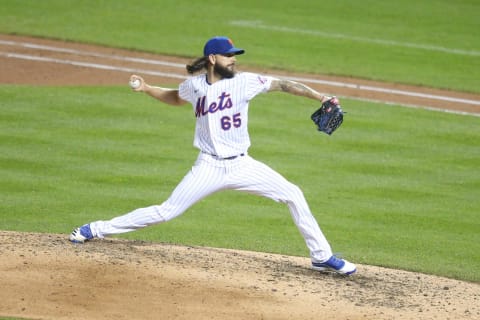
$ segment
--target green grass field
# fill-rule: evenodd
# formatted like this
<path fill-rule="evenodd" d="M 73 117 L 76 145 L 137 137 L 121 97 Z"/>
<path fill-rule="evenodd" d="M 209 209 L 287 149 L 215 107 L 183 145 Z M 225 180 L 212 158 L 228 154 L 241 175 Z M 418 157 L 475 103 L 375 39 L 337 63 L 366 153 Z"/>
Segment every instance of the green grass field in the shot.
<path fill-rule="evenodd" d="M 313 108 L 309 100 L 280 94 L 259 96 L 251 105 L 250 131 L 253 145 L 249 152 L 256 158 L 270 165 L 302 188 L 317 219 L 336 252 L 341 252 L 354 262 L 412 270 L 476 282 L 480 281 L 480 232 L 478 191 L 480 187 L 480 139 L 479 118 L 344 99 L 343 103 L 348 113 L 343 126 L 331 138 L 316 132 L 309 118 Z M 398 1 L 394 3 L 378 1 L 323 1 L 321 5 L 297 0 L 295 8 L 286 9 L 290 2 L 234 1 L 219 5 L 215 2 L 144 1 L 132 2 L 123 1 L 1 1 L 0 32 L 27 34 L 193 57 L 199 55 L 205 39 L 216 34 L 230 35 L 240 47 L 248 50 L 240 63 L 284 69 L 353 76 L 475 92 L 480 92 L 480 44 L 478 14 L 480 3 L 472 1 Z M 194 120 L 190 108 L 171 108 L 123 87 L 38 87 L 1 85 L 0 90 L 0 167 L 1 175 L 0 230 L 69 233 L 74 226 L 97 219 L 107 219 L 140 207 L 162 202 L 192 165 L 197 153 L 192 144 Z M 207 198 L 173 221 L 129 234 L 123 237 L 183 244 L 233 248 L 307 256 L 306 248 L 285 207 L 270 200 L 233 192 L 223 192 Z M 212 14 L 208 24 L 202 16 Z"/>

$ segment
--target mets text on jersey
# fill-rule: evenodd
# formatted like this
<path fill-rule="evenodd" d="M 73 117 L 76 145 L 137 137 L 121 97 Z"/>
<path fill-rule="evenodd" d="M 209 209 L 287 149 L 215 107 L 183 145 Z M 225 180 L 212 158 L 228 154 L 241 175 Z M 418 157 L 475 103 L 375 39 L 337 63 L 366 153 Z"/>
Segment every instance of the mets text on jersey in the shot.
<path fill-rule="evenodd" d="M 223 111 L 221 110 L 232 108 L 233 104 L 229 94 L 225 92 L 221 92 L 223 93 L 218 97 L 218 101 L 212 102 L 206 109 L 206 96 L 199 97 L 196 104 L 196 109 L 195 114 L 196 118 L 207 115 L 209 113 L 214 113 L 218 111 Z"/>

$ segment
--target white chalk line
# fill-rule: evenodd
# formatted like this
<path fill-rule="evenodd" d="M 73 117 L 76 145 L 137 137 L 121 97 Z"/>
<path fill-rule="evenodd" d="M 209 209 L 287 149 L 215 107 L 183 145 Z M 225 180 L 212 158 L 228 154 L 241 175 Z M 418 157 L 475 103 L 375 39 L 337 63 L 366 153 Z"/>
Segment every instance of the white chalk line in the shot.
<path fill-rule="evenodd" d="M 449 102 L 462 103 L 467 104 L 480 105 L 480 101 L 475 100 L 452 97 L 437 95 L 428 94 L 416 92 L 401 90 L 369 86 L 364 85 L 352 84 L 340 82 L 306 78 L 296 77 L 289 77 L 289 79 L 296 81 L 313 83 L 345 88 L 385 93 L 390 94 L 401 95 L 428 99 L 439 100 Z"/>
<path fill-rule="evenodd" d="M 362 37 L 338 33 L 327 32 L 321 31 L 287 27 L 283 26 L 266 25 L 261 21 L 236 20 L 238 21 L 231 21 L 230 24 L 236 26 L 243 27 L 290 33 L 303 34 L 326 38 L 340 39 L 344 39 L 359 42 L 379 44 L 383 45 L 403 47 L 433 51 L 441 52 L 451 54 L 474 56 L 480 56 L 480 51 L 472 50 L 467 50 L 455 48 L 449 48 L 440 46 L 396 41 L 383 39 Z"/>
<path fill-rule="evenodd" d="M 179 79 L 186 79 L 187 76 L 176 73 L 155 71 L 144 69 L 122 67 L 103 64 L 84 62 L 66 59 L 62 59 L 43 57 L 16 53 L 0 52 L 0 56 L 19 59 L 44 62 L 63 64 L 96 69 L 146 74 L 156 76 Z M 415 92 L 354 84 L 350 83 L 297 77 L 288 77 L 292 80 L 302 82 L 313 83 L 346 88 L 365 91 L 370 91 L 415 97 L 467 104 L 480 105 L 480 101 L 443 96 L 433 95 Z M 166 65 L 173 67 L 184 68 L 184 64 L 173 63 L 156 60 L 104 54 L 86 51 L 48 46 L 19 42 L 0 40 L 0 44 L 7 45 L 14 45 L 42 50 L 67 53 L 85 56 L 90 56 L 116 59 L 114 60 L 134 61 L 147 64 Z M 385 101 L 376 101 L 388 104 L 402 105 L 409 107 L 416 107 L 431 110 L 442 111 L 467 115 L 471 115 L 480 116 L 479 113 L 460 112 L 452 110 L 442 110 L 437 108 L 433 108 L 403 104 L 402 103 Z M 372 100 L 355 97 L 345 97 L 357 100 L 372 101 Z M 281 76 L 271 75 L 275 77 L 281 78 Z"/>
<path fill-rule="evenodd" d="M 368 98 L 363 98 L 344 96 L 339 98 L 346 98 L 352 100 L 375 103 L 384 104 L 388 106 L 397 106 L 415 109 L 419 109 L 431 111 L 442 112 L 452 114 L 467 116 L 471 116 L 480 117 L 480 113 L 469 112 L 465 111 L 447 109 L 443 109 L 413 104 L 403 103 L 392 101 L 381 100 Z"/>
<path fill-rule="evenodd" d="M 108 54 L 104 54 L 96 52 L 84 51 L 74 49 L 57 47 L 35 44 L 31 43 L 23 42 L 10 41 L 0 40 L 0 45 L 18 46 L 32 49 L 48 51 L 71 54 L 82 56 L 87 56 L 101 58 L 105 58 L 115 60 L 132 62 L 148 64 L 169 66 L 170 67 L 185 68 L 184 64 L 175 63 L 166 61 L 161 61 L 157 60 L 123 56 Z"/>
<path fill-rule="evenodd" d="M 106 70 L 126 72 L 135 73 L 140 73 L 157 76 L 164 77 L 182 79 L 186 79 L 188 76 L 183 76 L 178 74 L 154 71 L 144 69 L 121 67 L 116 66 L 101 64 L 93 63 L 77 61 L 65 59 L 60 59 L 52 58 L 21 54 L 0 52 L 0 56 L 3 56 L 9 58 L 13 58 L 33 61 L 48 62 L 53 63 L 70 65 L 82 67 L 92 68 Z"/>

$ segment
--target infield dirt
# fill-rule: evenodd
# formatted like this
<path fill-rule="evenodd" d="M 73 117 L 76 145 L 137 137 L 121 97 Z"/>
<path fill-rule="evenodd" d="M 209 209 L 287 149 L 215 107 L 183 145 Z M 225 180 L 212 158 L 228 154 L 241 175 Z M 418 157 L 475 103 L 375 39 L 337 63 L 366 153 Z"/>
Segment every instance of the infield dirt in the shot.
<path fill-rule="evenodd" d="M 357 274 L 350 277 L 310 270 L 308 258 L 200 247 L 191 247 L 115 239 L 90 241 L 83 245 L 73 245 L 67 241 L 69 230 L 64 234 L 23 233 L 0 231 L 0 316 L 20 317 L 30 319 L 314 319 L 324 318 L 341 319 L 480 319 L 480 284 L 409 272 L 364 265 L 359 265 Z M 100 85 L 123 84 L 127 87 L 129 72 L 54 62 L 53 60 L 72 61 L 72 52 L 54 52 L 29 46 L 19 46 L 0 44 L 1 51 L 11 53 L 0 57 L 0 84 L 63 85 Z M 335 92 L 340 95 L 475 113 L 480 113 L 479 106 L 474 104 L 454 104 L 441 100 L 359 90 L 323 85 L 311 85 L 322 92 Z M 185 63 L 189 60 L 87 45 L 32 38 L 0 35 L 0 40 L 26 43 L 120 56 L 132 56 L 147 59 L 159 59 L 176 64 Z M 375 86 L 480 101 L 479 95 L 351 79 L 296 74 L 295 77 L 316 77 L 333 81 L 345 81 L 365 86 Z M 146 68 L 133 63 L 85 54 L 75 54 L 75 61 L 90 63 L 116 65 L 126 68 Z M 145 78 L 152 83 L 175 83 L 179 80 L 152 75 Z M 150 67 L 166 72 L 177 70 L 173 67 Z M 37 60 L 24 58 L 33 55 Z"/>

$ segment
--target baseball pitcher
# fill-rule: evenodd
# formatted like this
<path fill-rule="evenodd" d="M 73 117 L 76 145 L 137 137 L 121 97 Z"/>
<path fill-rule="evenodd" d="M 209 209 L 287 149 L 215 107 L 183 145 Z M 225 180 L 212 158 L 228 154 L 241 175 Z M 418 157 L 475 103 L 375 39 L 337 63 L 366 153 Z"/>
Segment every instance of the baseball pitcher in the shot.
<path fill-rule="evenodd" d="M 189 103 L 193 106 L 192 115 L 197 119 L 193 144 L 199 151 L 199 155 L 191 169 L 163 203 L 135 210 L 107 221 L 95 221 L 76 228 L 70 235 L 70 242 L 82 243 L 88 240 L 127 232 L 168 221 L 177 217 L 201 199 L 218 191 L 231 189 L 266 197 L 287 205 L 295 224 L 302 235 L 309 250 L 313 269 L 321 271 L 329 270 L 348 275 L 356 271 L 356 265 L 333 255 L 329 244 L 312 214 L 301 190 L 267 165 L 252 158 L 248 153 L 250 142 L 248 130 L 248 113 L 250 101 L 259 94 L 275 91 L 280 91 L 316 100 L 323 104 L 329 103 L 327 115 L 336 108 L 341 115 L 338 99 L 325 96 L 305 85 L 294 81 L 280 79 L 248 72 L 236 72 L 236 57 L 244 53 L 243 49 L 236 48 L 228 37 L 215 37 L 208 40 L 204 47 L 203 56 L 187 66 L 187 70 L 192 76 L 180 84 L 177 90 L 149 85 L 141 76 L 132 75 L 129 82 L 135 92 L 143 92 L 164 103 L 175 106 L 181 106 Z M 312 115 L 312 120 L 318 125 L 320 130 L 330 134 L 340 125 L 341 121 L 337 120 L 334 128 L 323 129 L 330 120 L 320 120 L 321 116 Z"/>

